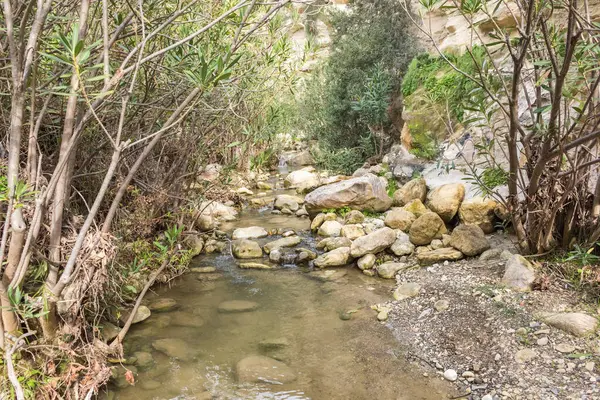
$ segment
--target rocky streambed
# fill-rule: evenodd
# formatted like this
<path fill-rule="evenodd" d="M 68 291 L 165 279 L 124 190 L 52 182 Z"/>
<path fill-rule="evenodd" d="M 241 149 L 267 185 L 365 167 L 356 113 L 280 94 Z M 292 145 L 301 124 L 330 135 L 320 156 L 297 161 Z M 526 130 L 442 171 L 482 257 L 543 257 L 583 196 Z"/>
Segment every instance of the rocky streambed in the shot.
<path fill-rule="evenodd" d="M 465 199 L 465 188 L 459 182 L 430 187 L 424 179 L 411 180 L 390 196 L 386 193 L 387 178 L 363 170 L 357 178 L 327 176 L 306 168 L 284 177 L 260 177 L 253 190 L 241 188 L 249 205 L 237 218 L 223 218 L 217 232 L 194 239 L 202 254 L 187 274 L 148 297 L 143 321 L 135 325 L 125 344 L 126 363 L 114 373 L 117 398 L 296 399 L 434 399 L 463 397 L 473 399 L 527 399 L 598 398 L 596 366 L 597 348 L 597 320 L 572 294 L 555 285 L 536 292 L 539 284 L 536 266 L 515 253 L 509 235 L 494 228 L 507 215 L 497 203 L 479 198 Z M 211 224 L 228 205 L 212 205 L 206 220 Z M 124 379 L 126 370 L 133 371 L 137 384 L 133 387 Z"/>

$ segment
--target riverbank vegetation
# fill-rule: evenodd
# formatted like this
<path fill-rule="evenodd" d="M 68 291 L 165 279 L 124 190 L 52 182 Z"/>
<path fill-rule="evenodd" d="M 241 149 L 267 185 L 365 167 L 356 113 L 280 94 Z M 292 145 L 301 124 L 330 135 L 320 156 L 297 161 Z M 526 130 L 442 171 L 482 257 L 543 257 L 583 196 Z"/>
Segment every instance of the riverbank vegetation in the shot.
<path fill-rule="evenodd" d="M 278 98 L 289 90 L 295 70 L 288 30 L 297 27 L 298 13 L 284 1 L 269 2 L 147 1 L 137 3 L 43 0 L 39 2 L 3 1 L 1 18 L 0 59 L 0 124 L 3 135 L 1 188 L 3 223 L 0 257 L 2 267 L 0 345 L 5 351 L 4 375 L 11 379 L 2 383 L 2 391 L 20 399 L 43 393 L 43 398 L 89 398 L 108 378 L 105 357 L 118 357 L 122 335 L 108 347 L 98 347 L 98 320 L 119 318 L 113 311 L 121 302 L 134 301 L 162 271 L 164 279 L 177 274 L 190 256 L 181 244 L 185 217 L 203 200 L 206 187 L 196 184 L 197 171 L 212 161 L 244 170 L 273 150 L 274 136 L 278 131 Z M 23 345 L 31 349 L 17 361 L 10 358 Z M 22 375 L 25 370 L 38 372 Z"/>

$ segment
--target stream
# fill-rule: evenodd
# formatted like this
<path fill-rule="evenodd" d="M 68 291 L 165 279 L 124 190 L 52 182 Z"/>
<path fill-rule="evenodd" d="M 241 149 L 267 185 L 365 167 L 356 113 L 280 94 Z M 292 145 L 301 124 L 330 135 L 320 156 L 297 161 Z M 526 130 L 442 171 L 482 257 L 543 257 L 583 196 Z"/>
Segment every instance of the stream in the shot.
<path fill-rule="evenodd" d="M 123 385 L 113 391 L 115 399 L 376 399 L 412 400 L 444 398 L 448 387 L 438 378 L 427 378 L 406 360 L 403 350 L 385 324 L 378 322 L 370 306 L 387 301 L 395 282 L 367 276 L 355 267 L 329 269 L 324 272 L 296 265 L 285 265 L 273 270 L 242 270 L 228 250 L 225 254 L 202 255 L 194 260 L 188 273 L 147 295 L 146 303 L 169 298 L 176 307 L 163 312 L 154 312 L 149 319 L 133 326 L 124 344 L 126 356 L 138 357 L 137 367 L 126 366 L 134 370 L 136 378 L 135 386 Z M 284 228 L 293 229 L 304 241 L 297 247 L 315 248 L 315 238 L 310 234 L 310 219 L 287 215 L 272 215 L 270 208 L 242 210 L 239 220 L 223 224 L 220 228 L 229 234 L 237 227 L 261 226 L 269 231 Z M 249 362 L 267 363 L 256 380 L 241 379 L 238 362 L 243 359 Z M 262 245 L 281 236 L 274 235 L 257 241 Z M 278 189 L 274 194 L 292 193 Z M 215 267 L 207 272 L 201 267 Z"/>

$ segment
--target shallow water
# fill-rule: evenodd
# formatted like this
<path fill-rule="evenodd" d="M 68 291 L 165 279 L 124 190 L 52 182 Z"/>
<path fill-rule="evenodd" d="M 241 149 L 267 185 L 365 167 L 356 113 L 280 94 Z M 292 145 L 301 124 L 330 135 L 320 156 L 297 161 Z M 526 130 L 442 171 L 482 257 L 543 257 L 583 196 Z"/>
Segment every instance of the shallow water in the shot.
<path fill-rule="evenodd" d="M 267 271 L 241 270 L 229 254 L 201 256 L 193 266 L 215 266 L 218 273 L 204 274 L 190 272 L 147 297 L 148 302 L 162 297 L 176 299 L 179 308 L 169 312 L 155 313 L 147 320 L 133 327 L 125 343 L 126 357 L 139 350 L 151 353 L 154 359 L 153 367 L 137 372 L 136 385 L 117 391 L 116 399 L 383 399 L 444 399 L 447 387 L 438 379 L 426 379 L 404 359 L 403 352 L 389 330 L 375 319 L 376 314 L 369 306 L 389 300 L 393 282 L 365 276 L 356 268 L 337 269 L 344 275 L 333 281 L 324 281 L 312 276 L 308 268 L 289 266 Z M 252 355 L 265 355 L 286 363 L 297 375 L 297 380 L 286 384 L 261 383 L 245 384 L 237 382 L 235 367 L 239 360 Z M 309 220 L 288 216 L 274 216 L 266 212 L 248 211 L 235 223 L 236 227 L 259 225 L 268 229 L 288 227 L 294 229 L 304 237 L 304 242 L 297 247 L 314 247 L 314 241 L 308 233 Z M 246 300 L 258 303 L 258 310 L 233 314 L 218 313 L 220 303 L 230 300 Z M 171 358 L 153 348 L 153 341 L 166 338 L 181 339 L 182 357 Z M 283 349 L 268 350 L 258 344 L 264 340 L 278 340 L 288 344 Z M 349 311 L 353 311 L 349 320 L 340 318 Z M 272 236 L 262 242 L 276 239 Z"/>

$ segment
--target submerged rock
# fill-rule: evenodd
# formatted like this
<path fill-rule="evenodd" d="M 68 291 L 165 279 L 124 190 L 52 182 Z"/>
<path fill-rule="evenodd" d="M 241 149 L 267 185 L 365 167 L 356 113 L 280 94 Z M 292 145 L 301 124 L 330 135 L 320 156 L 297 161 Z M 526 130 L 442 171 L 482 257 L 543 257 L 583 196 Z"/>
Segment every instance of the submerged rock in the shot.
<path fill-rule="evenodd" d="M 370 174 L 366 174 L 365 176 L 354 178 L 320 187 L 307 195 L 305 199 L 307 212 L 312 215 L 316 214 L 320 211 L 326 209 L 339 209 L 344 207 L 348 207 L 358 210 L 368 210 L 382 212 L 390 208 L 392 201 L 387 194 L 385 186 L 377 176 Z"/>
<path fill-rule="evenodd" d="M 344 269 L 329 269 L 331 270 L 314 271 L 309 273 L 310 276 L 324 282 L 335 281 L 347 275 L 347 271 Z"/>
<path fill-rule="evenodd" d="M 156 350 L 170 357 L 186 361 L 193 359 L 194 355 L 190 350 L 192 347 L 188 343 L 181 339 L 173 338 L 167 338 L 163 339 L 159 339 L 152 342 L 152 347 Z"/>
<path fill-rule="evenodd" d="M 159 299 L 153 300 L 148 306 L 149 310 L 151 311 L 160 312 L 164 312 L 169 311 L 174 309 L 178 306 L 177 302 L 173 299 L 169 298 L 161 298 Z"/>
<path fill-rule="evenodd" d="M 221 313 L 236 313 L 253 311 L 259 308 L 258 303 L 250 301 L 240 300 L 231 300 L 220 303 L 217 310 Z"/>
<path fill-rule="evenodd" d="M 238 381 L 242 383 L 259 383 L 282 384 L 293 382 L 297 379 L 295 372 L 285 364 L 272 358 L 264 356 L 254 355 L 243 359 L 236 364 L 236 373 Z"/>

